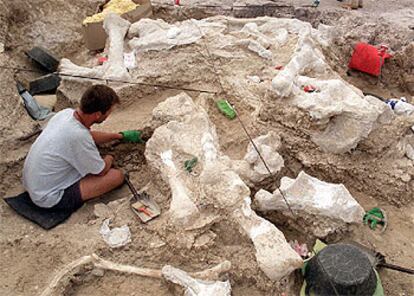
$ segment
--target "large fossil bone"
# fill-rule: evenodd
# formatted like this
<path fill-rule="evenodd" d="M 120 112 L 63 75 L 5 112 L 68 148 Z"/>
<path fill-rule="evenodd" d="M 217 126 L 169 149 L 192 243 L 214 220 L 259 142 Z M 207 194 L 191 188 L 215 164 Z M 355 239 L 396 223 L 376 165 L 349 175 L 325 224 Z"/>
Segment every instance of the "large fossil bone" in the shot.
<path fill-rule="evenodd" d="M 232 168 L 231 161 L 220 152 L 215 128 L 209 120 L 207 113 L 200 106 L 196 106 L 189 96 L 183 94 L 178 96 L 167 99 L 160 108 L 156 108 L 156 118 L 158 122 L 164 117 L 172 120 L 158 127 L 148 142 L 145 154 L 149 164 L 159 169 L 162 177 L 170 184 L 173 194 L 187 199 L 191 199 L 195 205 L 212 206 L 227 214 L 229 219 L 239 224 L 241 229 L 245 231 L 254 244 L 258 265 L 271 280 L 278 280 L 301 266 L 302 260 L 287 243 L 283 235 L 274 225 L 262 218 L 257 216 L 250 207 L 250 190 L 240 177 Z M 198 168 L 200 174 L 193 176 L 183 170 L 183 161 L 189 155 L 194 155 L 199 159 Z M 170 111 L 177 106 L 186 106 L 183 111 L 173 115 Z M 252 162 L 255 163 L 256 158 L 252 156 Z M 186 192 L 177 189 L 186 188 Z M 160 110 L 165 110 L 165 117 Z M 201 215 L 203 207 L 199 206 Z M 173 197 L 172 208 L 175 202 Z"/>
<path fill-rule="evenodd" d="M 287 242 L 282 232 L 277 229 L 273 224 L 256 214 L 251 208 L 251 198 L 245 197 L 243 207 L 235 210 L 232 216 L 236 219 L 252 241 L 256 250 L 256 258 L 259 266 L 266 276 L 275 281 L 280 279 L 294 270 L 299 268 L 302 266 L 303 262 L 299 255 L 293 250 Z"/>
<path fill-rule="evenodd" d="M 94 254 L 90 255 L 84 256 L 70 263 L 60 270 L 55 275 L 48 285 L 39 296 L 45 296 L 62 295 L 57 291 L 60 286 L 67 285 L 71 276 L 72 275 L 80 270 L 84 265 L 92 264 L 96 268 L 113 271 L 138 275 L 139 276 L 154 278 L 162 278 L 162 270 L 144 268 L 128 265 L 120 264 L 106 260 Z M 231 264 L 229 261 L 225 261 L 217 265 L 202 271 L 191 273 L 189 274 L 195 277 L 210 281 L 217 280 L 221 274 L 231 270 Z"/>
<path fill-rule="evenodd" d="M 131 78 L 124 64 L 124 59 L 123 55 L 124 51 L 123 45 L 125 36 L 131 23 L 114 13 L 110 13 L 105 17 L 104 24 L 104 28 L 109 37 L 108 60 L 104 65 L 90 68 L 79 66 L 73 63 L 68 59 L 62 59 L 59 68 L 60 74 L 71 76 L 117 80 L 130 80 Z"/>
<path fill-rule="evenodd" d="M 297 85 L 297 77 L 308 70 L 314 71 L 318 73 L 322 73 L 327 69 L 327 65 L 324 60 L 322 53 L 315 47 L 309 33 L 308 35 L 300 36 L 300 40 L 297 45 L 298 49 L 294 54 L 290 62 L 279 73 L 272 81 L 273 90 L 281 97 L 286 97 L 290 96 L 292 92 L 297 93 L 300 86 Z"/>
<path fill-rule="evenodd" d="M 185 294 L 187 296 L 231 296 L 231 287 L 229 281 L 222 282 L 220 281 L 209 281 L 199 280 L 192 277 L 187 273 L 181 270 L 168 265 L 163 267 L 162 274 L 165 279 L 174 283 L 180 285 L 186 289 Z"/>
<path fill-rule="evenodd" d="M 173 24 L 169 24 L 162 20 L 142 19 L 131 25 L 128 35 L 129 38 L 133 38 L 129 42 L 129 46 L 138 52 L 142 52 L 154 50 L 168 50 L 176 46 L 191 44 L 197 41 L 205 35 L 212 33 L 216 34 L 225 30 L 226 27 L 220 23 L 203 20 L 195 20 L 193 19 L 187 20 Z"/>
<path fill-rule="evenodd" d="M 282 157 L 278 152 L 281 148 L 281 139 L 275 132 L 271 131 L 266 134 L 253 139 L 253 141 L 259 151 L 271 173 L 270 174 L 256 150 L 250 142 L 245 155 L 242 160 L 233 161 L 232 165 L 235 170 L 248 185 L 254 185 L 261 181 L 278 173 L 284 166 L 284 161 Z"/>
<path fill-rule="evenodd" d="M 299 229 L 308 233 L 312 233 L 318 237 L 324 237 L 349 223 L 361 223 L 364 214 L 364 210 L 352 196 L 343 184 L 334 184 L 321 181 L 301 171 L 295 180 L 287 177 L 282 178 L 280 188 L 275 190 L 273 194 L 263 190 L 256 193 L 255 200 L 257 206 L 260 211 L 277 211 L 287 216 L 291 215 L 283 198 L 282 193 L 297 216 L 303 219 L 294 219 L 300 221 L 306 221 L 301 225 L 296 225 Z M 291 223 L 302 223 L 297 221 Z"/>

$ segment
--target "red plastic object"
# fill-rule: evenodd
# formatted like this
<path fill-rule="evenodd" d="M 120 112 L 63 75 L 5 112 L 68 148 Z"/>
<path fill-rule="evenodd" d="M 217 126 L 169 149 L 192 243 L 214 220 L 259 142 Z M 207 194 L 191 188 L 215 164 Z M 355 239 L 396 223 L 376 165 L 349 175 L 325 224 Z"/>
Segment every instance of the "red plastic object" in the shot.
<path fill-rule="evenodd" d="M 180 5 L 180 0 L 173 0 L 175 1 L 175 5 Z"/>
<path fill-rule="evenodd" d="M 354 51 L 349 64 L 349 68 L 361 71 L 378 77 L 381 73 L 382 66 L 383 66 L 386 59 L 392 57 L 387 51 L 389 47 L 381 45 L 379 49 L 371 45 L 364 43 L 358 43 L 355 47 Z"/>
<path fill-rule="evenodd" d="M 283 66 L 282 65 L 279 65 L 275 66 L 275 69 L 278 70 L 282 70 L 283 68 Z"/>
<path fill-rule="evenodd" d="M 102 57 L 102 56 L 98 58 L 98 64 L 101 65 L 109 59 L 106 57 Z"/>
<path fill-rule="evenodd" d="M 317 88 L 311 85 L 308 85 L 304 86 L 303 90 L 308 93 L 311 93 L 317 91 Z"/>
<path fill-rule="evenodd" d="M 150 211 L 145 207 L 142 207 L 137 210 L 139 211 L 150 217 L 152 216 Z"/>

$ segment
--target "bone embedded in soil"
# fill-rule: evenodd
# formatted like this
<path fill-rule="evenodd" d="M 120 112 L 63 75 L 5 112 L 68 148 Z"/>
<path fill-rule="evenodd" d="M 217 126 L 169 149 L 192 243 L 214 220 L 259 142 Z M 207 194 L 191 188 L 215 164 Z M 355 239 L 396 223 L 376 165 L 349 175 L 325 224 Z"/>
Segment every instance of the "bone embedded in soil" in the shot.
<path fill-rule="evenodd" d="M 216 2 L 209 8 L 195 7 L 202 2 L 181 1 L 181 7 L 176 7 L 163 0 L 153 1 L 154 18 L 130 22 L 110 13 L 103 23 L 109 37 L 104 53 L 109 59 L 102 65 L 97 65 L 96 57 L 84 49 L 79 31 L 82 18 L 94 13 L 94 5 L 78 0 L 78 6 L 60 0 L 53 4 L 60 9 L 50 10 L 39 0 L 22 7 L 20 2 L 13 3 L 7 28 L 16 38 L 5 38 L 5 52 L 0 54 L 0 62 L 35 68 L 22 60 L 22 43 L 51 45 L 62 57 L 59 69 L 62 81 L 58 90 L 55 112 L 67 106 L 76 107 L 85 89 L 93 84 L 102 83 L 113 87 L 121 97 L 121 103 L 97 130 L 116 132 L 127 129 L 145 129 L 149 139 L 145 145 L 118 143 L 100 148 L 102 152 L 115 154 L 117 166 L 130 171 L 131 180 L 160 204 L 162 215 L 147 224 L 141 224 L 130 210 L 130 192 L 124 187 L 104 196 L 100 201 L 88 203 L 63 224 L 48 232 L 41 230 L 19 217 L 4 203 L 0 205 L 1 266 L 8 266 L 0 281 L 0 294 L 41 295 L 112 295 L 115 290 L 121 295 L 130 295 L 136 291 L 148 295 L 179 295 L 184 291 L 189 295 L 298 295 L 303 279 L 294 271 L 302 267 L 304 261 L 288 242 L 295 239 L 311 247 L 317 237 L 330 242 L 352 239 L 385 254 L 389 262 L 409 266 L 414 260 L 410 238 L 413 227 L 412 206 L 413 146 L 410 116 L 396 114 L 373 93 L 387 98 L 404 96 L 412 104 L 412 30 L 406 26 L 409 9 L 405 10 L 399 23 L 392 10 L 380 25 L 370 14 L 372 3 L 366 3 L 367 10 L 347 11 L 329 10 L 338 1 L 324 1 L 319 8 L 301 8 L 301 17 L 309 19 L 310 23 L 295 19 L 261 16 L 254 18 L 234 18 L 266 12 L 293 17 L 300 14 L 291 4 L 276 8 L 272 5 L 263 10 L 234 7 L 234 1 Z M 14 75 L 28 84 L 31 75 L 2 71 L 4 91 L 1 130 L 4 155 L 0 169 L 2 193 L 19 190 L 20 176 L 24 157 L 35 137 L 21 145 L 15 139 L 34 125 L 19 102 L 13 83 Z M 389 44 L 395 57 L 385 63 L 380 80 L 359 73 L 344 74 L 355 42 L 372 40 Z M 379 270 L 386 295 L 406 295 L 414 288 L 410 277 L 390 271 Z M 112 250 L 98 232 L 107 217 L 111 219 L 111 228 L 127 226 L 131 234 L 125 245 Z M 377 206 L 386 210 L 389 225 L 382 235 L 361 223 L 365 211 Z M 218 111 L 217 100 L 227 100 L 234 108 L 239 118 L 230 120 Z M 136 67 L 128 70 L 124 61 L 124 52 L 135 53 Z M 188 171 L 184 163 L 195 159 L 194 166 Z M 218 10 L 229 16 L 210 16 Z M 60 19 L 63 23 L 57 36 L 56 25 Z M 35 30 L 48 33 L 36 38 Z M 4 40 L 0 29 L 0 52 Z M 322 17 L 325 25 L 316 26 Z M 187 19 L 187 14 L 198 19 Z M 2 23 L 6 18 L 0 13 Z"/>

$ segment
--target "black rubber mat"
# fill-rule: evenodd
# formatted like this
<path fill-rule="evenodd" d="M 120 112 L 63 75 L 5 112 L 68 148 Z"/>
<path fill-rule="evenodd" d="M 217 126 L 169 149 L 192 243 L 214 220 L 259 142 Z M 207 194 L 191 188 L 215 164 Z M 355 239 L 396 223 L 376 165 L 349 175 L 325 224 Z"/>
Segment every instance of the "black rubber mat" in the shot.
<path fill-rule="evenodd" d="M 30 82 L 30 93 L 33 95 L 45 93 L 55 93 L 60 83 L 60 78 L 58 75 L 54 74 L 48 74 Z"/>
<path fill-rule="evenodd" d="M 43 47 L 37 47 L 33 47 L 33 48 L 25 54 L 30 58 L 39 65 L 45 70 L 51 73 L 56 71 L 58 67 L 59 63 L 59 59 Z"/>
<path fill-rule="evenodd" d="M 48 230 L 60 224 L 70 217 L 73 211 L 55 211 L 39 207 L 32 202 L 28 193 L 24 192 L 14 197 L 5 198 L 4 201 L 20 215 L 25 218 L 37 224 L 43 228 Z"/>

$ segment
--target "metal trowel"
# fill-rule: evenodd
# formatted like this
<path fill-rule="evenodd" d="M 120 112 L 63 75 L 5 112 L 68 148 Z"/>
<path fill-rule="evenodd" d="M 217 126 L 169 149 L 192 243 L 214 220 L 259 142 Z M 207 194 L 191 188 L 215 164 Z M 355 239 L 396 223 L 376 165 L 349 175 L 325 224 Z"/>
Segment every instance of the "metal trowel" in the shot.
<path fill-rule="evenodd" d="M 138 193 L 133 185 L 130 180 L 128 174 L 125 174 L 125 180 L 127 184 L 133 195 L 133 199 L 131 199 L 131 208 L 134 213 L 140 218 L 142 222 L 146 223 L 151 220 L 157 217 L 161 214 L 160 208 L 156 202 L 145 192 Z"/>

